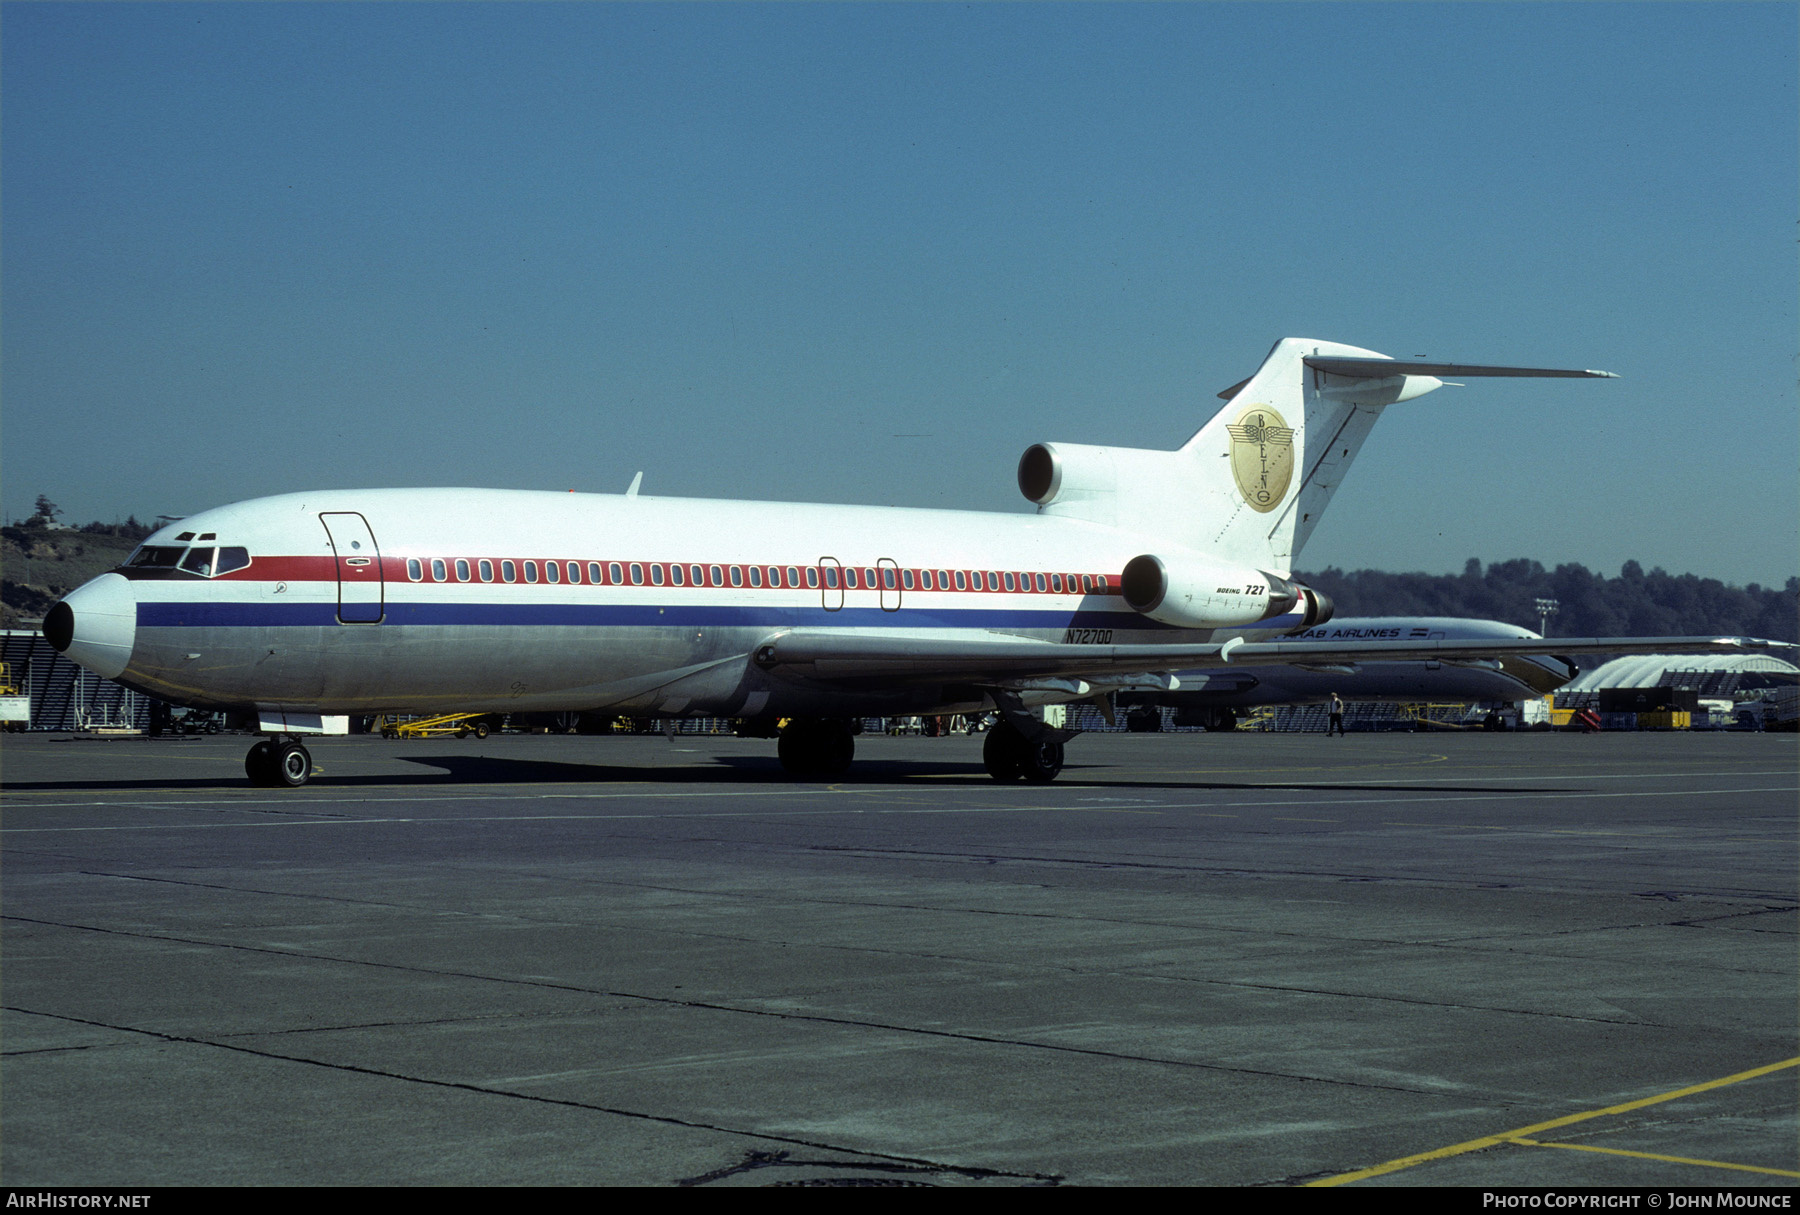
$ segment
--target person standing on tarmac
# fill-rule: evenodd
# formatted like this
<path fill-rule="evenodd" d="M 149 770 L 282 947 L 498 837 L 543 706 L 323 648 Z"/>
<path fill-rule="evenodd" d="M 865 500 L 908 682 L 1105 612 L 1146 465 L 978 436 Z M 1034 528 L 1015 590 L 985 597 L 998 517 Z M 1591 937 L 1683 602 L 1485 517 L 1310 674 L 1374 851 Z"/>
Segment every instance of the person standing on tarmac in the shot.
<path fill-rule="evenodd" d="M 1343 703 L 1339 695 L 1333 692 L 1330 699 L 1330 713 L 1327 734 L 1328 738 L 1334 730 L 1339 736 L 1344 736 L 1343 717 Z"/>

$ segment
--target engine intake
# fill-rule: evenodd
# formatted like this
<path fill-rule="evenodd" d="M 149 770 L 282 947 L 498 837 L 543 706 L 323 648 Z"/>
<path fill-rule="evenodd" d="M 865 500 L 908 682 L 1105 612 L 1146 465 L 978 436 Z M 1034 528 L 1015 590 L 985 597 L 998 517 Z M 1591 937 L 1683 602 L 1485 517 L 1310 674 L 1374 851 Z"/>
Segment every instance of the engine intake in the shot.
<path fill-rule="evenodd" d="M 1170 588 L 1166 568 L 1161 560 L 1153 555 L 1145 554 L 1132 559 L 1124 568 L 1121 583 L 1121 594 L 1133 609 L 1145 614 L 1152 614 L 1166 599 Z"/>
<path fill-rule="evenodd" d="M 1018 468 L 1018 483 L 1022 493 L 1030 501 L 1042 505 L 1054 499 L 1060 486 L 1060 466 L 1053 452 L 1045 444 L 1034 444 L 1022 454 Z"/>

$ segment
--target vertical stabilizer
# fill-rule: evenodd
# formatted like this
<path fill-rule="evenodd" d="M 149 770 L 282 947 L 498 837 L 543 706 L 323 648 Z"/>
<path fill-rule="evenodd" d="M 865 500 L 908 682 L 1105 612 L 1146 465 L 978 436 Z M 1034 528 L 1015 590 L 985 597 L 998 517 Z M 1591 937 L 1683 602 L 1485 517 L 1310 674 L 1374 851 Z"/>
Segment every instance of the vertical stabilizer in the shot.
<path fill-rule="evenodd" d="M 1224 408 L 1181 449 L 1195 475 L 1204 534 L 1188 542 L 1230 560 L 1286 576 L 1385 405 L 1428 392 L 1442 384 L 1436 378 L 1404 375 L 1354 378 L 1334 375 L 1307 366 L 1306 359 L 1317 356 L 1378 360 L 1384 355 L 1341 344 L 1305 339 L 1286 339 L 1277 343 L 1256 373 L 1236 389 Z"/>

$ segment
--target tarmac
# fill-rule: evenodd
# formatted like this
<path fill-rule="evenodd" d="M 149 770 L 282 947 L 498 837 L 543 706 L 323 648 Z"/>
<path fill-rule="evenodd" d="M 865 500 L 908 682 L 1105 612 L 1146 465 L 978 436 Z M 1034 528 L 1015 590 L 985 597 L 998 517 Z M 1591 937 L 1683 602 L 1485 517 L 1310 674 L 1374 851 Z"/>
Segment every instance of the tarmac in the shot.
<path fill-rule="evenodd" d="M 1800 954 L 1796 933 L 1800 751 L 1792 734 L 1090 735 L 1069 744 L 1069 766 L 1051 786 L 999 785 L 981 771 L 979 738 L 866 737 L 844 782 L 800 785 L 782 778 L 771 741 L 709 736 L 321 740 L 314 781 L 296 791 L 251 788 L 242 774 L 249 736 L 148 739 L 7 735 L 0 837 L 0 1183 L 9 1187 L 245 1185 L 1304 1185 L 1789 1187 L 1800 1177 Z"/>

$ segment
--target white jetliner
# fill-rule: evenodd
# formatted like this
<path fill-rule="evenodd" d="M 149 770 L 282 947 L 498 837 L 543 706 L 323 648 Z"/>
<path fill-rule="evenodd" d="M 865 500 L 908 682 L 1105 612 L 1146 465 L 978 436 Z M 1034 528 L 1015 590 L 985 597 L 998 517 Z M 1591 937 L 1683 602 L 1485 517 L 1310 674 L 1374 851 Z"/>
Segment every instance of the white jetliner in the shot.
<path fill-rule="evenodd" d="M 76 589 L 45 618 L 50 643 L 93 672 L 176 704 L 246 711 L 267 736 L 245 761 L 255 783 L 301 785 L 312 771 L 301 734 L 344 732 L 346 714 L 569 710 L 790 720 L 780 737 L 780 760 L 796 776 L 840 773 L 853 757 L 849 718 L 1000 710 L 984 754 L 997 779 L 1048 781 L 1061 769 L 1065 732 L 1047 728 L 1030 707 L 1129 689 L 1173 689 L 1172 670 L 1248 663 L 1499 657 L 1543 650 L 1538 641 L 1360 643 L 1271 640 L 1329 618 L 1330 603 L 1288 577 L 1297 556 L 1383 407 L 1439 388 L 1439 375 L 1607 377 L 1608 373 L 1405 362 L 1335 343 L 1287 338 L 1276 345 L 1254 375 L 1225 394 L 1230 404 L 1175 452 L 1042 443 L 1025 451 L 1017 476 L 1037 515 L 459 489 L 335 491 L 281 495 L 208 510 L 158 531 L 120 568 Z M 1559 653 L 1663 648 L 1667 643 L 1557 641 Z M 1689 652 L 1730 643 L 1681 638 Z"/>
<path fill-rule="evenodd" d="M 1120 693 L 1119 708 L 1175 707 L 1183 722 L 1230 730 L 1244 710 L 1264 706 L 1322 703 L 1336 692 L 1345 702 L 1515 702 L 1542 697 L 1571 681 L 1581 670 L 1572 658 L 1561 653 L 1562 639 L 1546 640 L 1532 630 L 1498 621 L 1447 617 L 1333 618 L 1295 635 L 1293 640 L 1331 644 L 1421 641 L 1477 642 L 1502 639 L 1530 639 L 1538 642 L 1537 653 L 1483 658 L 1440 658 L 1424 661 L 1297 662 L 1284 665 L 1248 666 L 1236 662 L 1227 667 L 1177 671 L 1178 690 Z"/>

